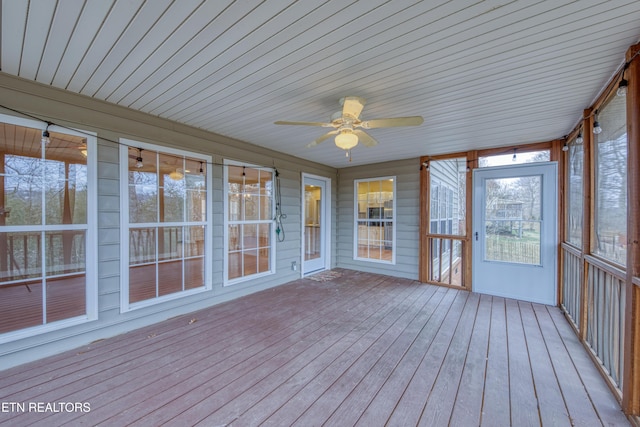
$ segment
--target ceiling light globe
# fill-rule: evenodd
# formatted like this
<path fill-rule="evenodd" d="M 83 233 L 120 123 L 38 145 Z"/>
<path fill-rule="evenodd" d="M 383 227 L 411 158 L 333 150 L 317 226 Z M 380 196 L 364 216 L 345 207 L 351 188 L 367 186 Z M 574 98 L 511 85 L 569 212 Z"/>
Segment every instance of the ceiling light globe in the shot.
<path fill-rule="evenodd" d="M 343 131 L 335 137 L 335 145 L 344 150 L 350 150 L 358 144 L 358 138 L 355 134 L 350 131 Z"/>

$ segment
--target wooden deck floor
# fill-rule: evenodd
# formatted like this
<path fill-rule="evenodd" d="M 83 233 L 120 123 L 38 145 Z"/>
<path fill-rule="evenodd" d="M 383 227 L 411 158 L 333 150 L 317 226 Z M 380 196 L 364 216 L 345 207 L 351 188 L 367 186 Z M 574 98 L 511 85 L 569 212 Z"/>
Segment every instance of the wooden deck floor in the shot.
<path fill-rule="evenodd" d="M 0 372 L 0 402 L 24 404 L 0 415 L 0 425 L 55 425 L 286 426 L 292 425 L 369 426 L 480 426 L 553 426 L 630 425 L 558 308 L 481 295 L 384 276 L 335 269 L 312 280 L 308 278 L 125 334 L 72 351 Z M 67 412 L 62 402 L 87 402 L 91 412 Z M 36 402 L 58 404 L 52 408 L 32 406 Z M 63 412 L 35 412 L 49 409 Z"/>

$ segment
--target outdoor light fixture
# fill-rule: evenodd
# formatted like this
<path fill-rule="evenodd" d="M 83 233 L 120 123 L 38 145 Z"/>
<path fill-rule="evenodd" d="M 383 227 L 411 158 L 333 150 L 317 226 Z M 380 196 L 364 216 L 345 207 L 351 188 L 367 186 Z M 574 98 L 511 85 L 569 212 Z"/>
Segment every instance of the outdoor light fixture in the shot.
<path fill-rule="evenodd" d="M 46 145 L 48 145 L 50 142 L 50 135 L 48 130 L 49 126 L 53 123 L 47 122 L 47 124 L 46 128 L 42 133 L 41 142 Z"/>
<path fill-rule="evenodd" d="M 203 162 L 200 162 L 199 174 L 202 175 L 204 174 L 203 166 Z"/>
<path fill-rule="evenodd" d="M 358 136 L 350 129 L 342 129 L 339 134 L 335 138 L 335 144 L 340 148 L 347 151 L 355 147 L 358 143 Z"/>
<path fill-rule="evenodd" d="M 512 159 L 513 162 L 517 161 L 516 150 L 517 149 L 514 149 L 514 153 Z"/>
<path fill-rule="evenodd" d="M 595 134 L 599 134 L 603 131 L 602 130 L 601 126 L 600 126 L 598 121 L 596 120 L 593 125 L 593 133 Z"/>
<path fill-rule="evenodd" d="M 626 79 L 622 78 L 618 86 L 617 93 L 616 91 L 617 96 L 621 96 L 622 97 L 626 96 L 626 95 L 628 91 L 628 82 Z"/>
<path fill-rule="evenodd" d="M 579 132 L 576 138 L 575 142 L 578 144 L 582 144 L 584 142 L 584 138 L 583 137 L 582 132 Z"/>
<path fill-rule="evenodd" d="M 562 148 L 562 151 L 567 152 L 569 149 L 569 147 L 566 141 L 566 139 Z"/>
<path fill-rule="evenodd" d="M 421 170 L 422 168 L 427 171 L 429 170 L 429 161 L 424 161 L 421 165 Z"/>
<path fill-rule="evenodd" d="M 136 159 L 136 162 L 135 167 L 139 169 L 143 167 L 143 161 L 141 153 L 142 153 L 142 149 L 140 148 L 138 148 L 138 155 Z"/>

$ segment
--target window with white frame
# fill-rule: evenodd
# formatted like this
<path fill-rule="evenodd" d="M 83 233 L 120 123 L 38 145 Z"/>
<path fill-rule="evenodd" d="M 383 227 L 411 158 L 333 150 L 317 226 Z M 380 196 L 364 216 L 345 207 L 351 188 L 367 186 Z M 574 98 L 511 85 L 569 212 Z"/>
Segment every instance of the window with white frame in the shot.
<path fill-rule="evenodd" d="M 225 262 L 226 266 L 225 277 L 225 284 L 231 284 L 275 272 L 274 231 L 273 221 L 274 215 L 274 170 L 230 161 L 226 161 L 224 178 L 226 195 L 225 200 Z"/>
<path fill-rule="evenodd" d="M 129 261 L 122 266 L 122 307 L 123 311 L 202 291 L 211 288 L 210 264 L 211 258 L 210 215 L 208 191 L 210 182 L 207 165 L 212 159 L 208 156 L 131 141 L 124 140 L 121 149 L 122 179 L 122 222 L 122 259 Z"/>
<path fill-rule="evenodd" d="M 354 259 L 381 262 L 395 263 L 395 177 L 384 177 L 380 178 L 355 180 L 355 214 Z"/>
<path fill-rule="evenodd" d="M 3 194 L 0 198 L 0 342 L 31 335 L 95 319 L 97 315 L 97 283 L 95 252 L 96 210 L 95 187 L 96 138 L 90 134 L 68 130 L 51 125 L 45 128 L 43 123 L 0 115 L 0 190 Z M 44 135 L 43 130 L 48 131 L 48 139 Z"/>

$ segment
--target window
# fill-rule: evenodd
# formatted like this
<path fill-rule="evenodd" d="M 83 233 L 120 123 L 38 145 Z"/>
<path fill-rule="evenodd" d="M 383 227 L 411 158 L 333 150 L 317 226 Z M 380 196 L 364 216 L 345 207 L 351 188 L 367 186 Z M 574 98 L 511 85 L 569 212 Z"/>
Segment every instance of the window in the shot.
<path fill-rule="evenodd" d="M 395 223 L 394 219 L 395 211 L 395 177 L 388 177 L 365 180 L 355 180 L 355 236 L 354 259 L 383 262 L 395 263 Z"/>
<path fill-rule="evenodd" d="M 500 154 L 480 157 L 478 163 L 479 167 L 487 167 L 518 164 L 550 161 L 550 150 L 526 151 L 521 152 L 517 149 L 507 150 L 505 154 Z"/>
<path fill-rule="evenodd" d="M 0 341 L 6 341 L 95 319 L 97 315 L 95 252 L 95 156 L 96 138 L 90 135 L 49 126 L 50 142 L 42 142 L 42 123 L 0 115 L 0 186 L 0 299 Z"/>
<path fill-rule="evenodd" d="M 209 289 L 211 284 L 209 267 L 211 263 L 210 235 L 210 213 L 208 196 L 209 180 L 207 164 L 211 162 L 211 157 L 124 140 L 120 150 L 122 169 L 122 211 L 122 260 L 128 260 L 128 264 L 123 263 L 122 280 L 122 307 L 123 311 Z"/>
<path fill-rule="evenodd" d="M 584 201 L 583 194 L 583 144 L 576 144 L 574 139 L 569 145 L 567 175 L 567 204 L 566 227 L 566 241 L 579 248 L 582 246 L 582 236 L 583 228 L 582 224 L 583 218 L 583 205 Z"/>
<path fill-rule="evenodd" d="M 627 149 L 626 98 L 614 96 L 600 111 L 597 118 L 602 129 L 600 134 L 594 135 L 596 184 L 595 189 L 595 232 L 594 253 L 621 265 L 626 265 L 626 239 L 627 185 Z"/>
<path fill-rule="evenodd" d="M 225 164 L 225 187 L 226 191 L 225 206 L 225 247 L 226 259 L 225 284 L 231 284 L 275 272 L 274 233 L 273 220 L 274 216 L 273 187 L 274 170 L 228 161 Z"/>

